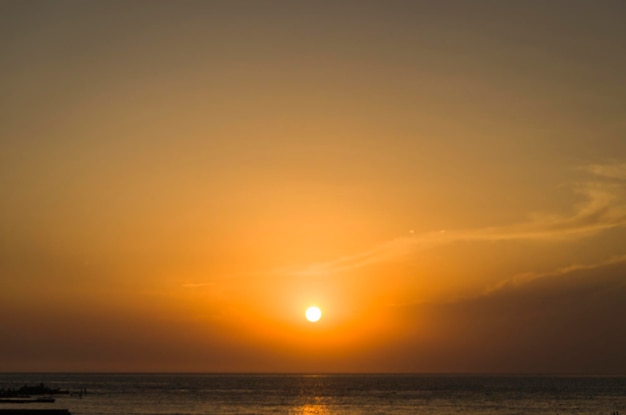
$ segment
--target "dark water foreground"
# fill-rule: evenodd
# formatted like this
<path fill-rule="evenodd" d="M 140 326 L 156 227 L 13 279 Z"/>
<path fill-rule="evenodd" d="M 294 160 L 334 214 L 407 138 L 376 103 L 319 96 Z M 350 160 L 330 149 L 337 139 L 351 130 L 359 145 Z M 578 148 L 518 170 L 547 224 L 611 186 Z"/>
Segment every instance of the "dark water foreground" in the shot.
<path fill-rule="evenodd" d="M 385 414 L 462 414 L 466 415 L 489 414 L 593 414 L 612 415 L 616 412 L 626 415 L 626 377 L 539 376 L 367 375 L 287 375 L 197 374 L 0 374 L 0 388 L 13 388 L 43 382 L 52 387 L 67 390 L 86 390 L 85 396 L 67 395 L 57 396 L 53 404 L 1 404 L 0 410 L 36 408 L 69 409 L 73 415 L 129 415 L 288 414 L 312 415 Z"/>

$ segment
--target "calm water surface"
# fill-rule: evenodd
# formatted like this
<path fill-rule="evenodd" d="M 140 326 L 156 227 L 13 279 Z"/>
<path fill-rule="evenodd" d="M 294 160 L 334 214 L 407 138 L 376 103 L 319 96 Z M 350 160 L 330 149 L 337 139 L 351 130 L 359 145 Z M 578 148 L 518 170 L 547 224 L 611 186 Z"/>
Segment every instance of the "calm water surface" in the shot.
<path fill-rule="evenodd" d="M 52 404 L 0 404 L 0 408 L 52 407 L 69 409 L 73 415 L 144 415 L 273 414 L 313 415 L 398 414 L 463 414 L 467 415 L 482 414 L 598 414 L 611 415 L 616 411 L 626 415 L 626 377 L 508 376 L 396 375 L 302 375 L 164 374 L 0 374 L 0 388 L 17 388 L 27 383 L 31 385 L 44 382 L 47 386 L 75 391 L 87 387 L 87 395 L 82 398 L 62 395 Z"/>

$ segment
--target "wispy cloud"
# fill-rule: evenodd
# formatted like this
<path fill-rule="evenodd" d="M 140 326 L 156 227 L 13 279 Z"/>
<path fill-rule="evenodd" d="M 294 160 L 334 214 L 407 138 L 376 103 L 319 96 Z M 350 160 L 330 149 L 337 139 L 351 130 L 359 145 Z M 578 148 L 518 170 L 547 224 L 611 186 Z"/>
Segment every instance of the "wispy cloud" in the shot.
<path fill-rule="evenodd" d="M 383 242 L 365 251 L 331 260 L 310 265 L 290 273 L 296 275 L 316 275 L 337 273 L 360 268 L 379 263 L 398 260 L 424 248 L 464 241 L 501 241 L 514 240 L 563 241 L 588 237 L 609 229 L 626 226 L 626 164 L 594 164 L 583 168 L 591 175 L 587 181 L 576 184 L 572 189 L 584 198 L 583 202 L 573 207 L 573 213 L 568 215 L 556 214 L 534 214 L 525 222 L 506 226 L 459 230 L 452 230 L 415 234 L 400 237 Z"/>
<path fill-rule="evenodd" d="M 622 181 L 626 181 L 626 163 L 614 163 L 612 164 L 592 164 L 587 166 L 583 168 L 594 176 L 620 180 Z"/>
<path fill-rule="evenodd" d="M 587 264 L 574 264 L 562 267 L 548 272 L 534 273 L 530 272 L 516 275 L 510 278 L 504 280 L 490 287 L 486 290 L 485 294 L 489 294 L 509 288 L 514 288 L 542 278 L 556 278 L 570 274 L 577 271 L 589 271 L 619 264 L 626 264 L 626 255 L 622 255 L 616 256 L 600 262 Z"/>
<path fill-rule="evenodd" d="M 194 288 L 211 287 L 215 287 L 217 284 L 213 282 L 200 282 L 198 283 L 186 283 L 182 285 L 185 288 Z"/>

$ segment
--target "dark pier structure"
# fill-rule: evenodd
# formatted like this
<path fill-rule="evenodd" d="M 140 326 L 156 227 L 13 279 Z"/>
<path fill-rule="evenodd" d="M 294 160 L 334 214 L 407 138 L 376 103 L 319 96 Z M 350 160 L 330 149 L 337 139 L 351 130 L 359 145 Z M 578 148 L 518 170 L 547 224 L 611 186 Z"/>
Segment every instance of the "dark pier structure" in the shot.
<path fill-rule="evenodd" d="M 54 395 L 71 394 L 66 390 L 62 390 L 58 388 L 50 388 L 41 383 L 34 386 L 25 385 L 17 389 L 0 389 L 0 404 L 30 404 L 55 403 Z M 72 415 L 68 409 L 48 408 L 34 408 L 30 407 L 20 408 L 4 408 L 0 406 L 0 415 Z M 81 388 L 80 397 L 82 398 L 83 392 L 87 392 Z"/>
<path fill-rule="evenodd" d="M 0 408 L 0 415 L 72 415 L 68 409 L 9 409 L 4 409 Z"/>

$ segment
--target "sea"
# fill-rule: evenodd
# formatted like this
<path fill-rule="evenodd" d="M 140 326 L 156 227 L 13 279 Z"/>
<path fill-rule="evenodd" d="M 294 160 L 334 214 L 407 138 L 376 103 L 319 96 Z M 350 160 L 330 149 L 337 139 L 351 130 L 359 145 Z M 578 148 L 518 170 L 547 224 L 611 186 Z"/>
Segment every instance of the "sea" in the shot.
<path fill-rule="evenodd" d="M 0 388 L 19 388 L 25 384 L 64 389 L 75 393 L 57 396 L 55 403 L 0 404 L 0 408 L 47 408 L 68 409 L 72 415 L 210 415 L 242 414 L 339 415 L 413 414 L 434 415 L 462 414 L 467 415 L 544 414 L 555 415 L 579 414 L 626 415 L 626 377 L 610 376 L 451 375 L 401 374 L 84 374 L 69 374 L 5 374 L 0 374 Z"/>

